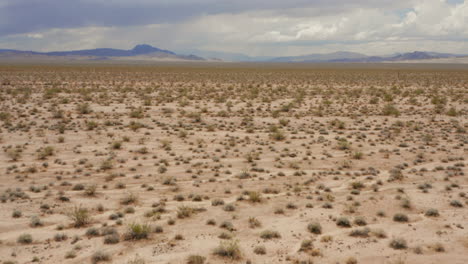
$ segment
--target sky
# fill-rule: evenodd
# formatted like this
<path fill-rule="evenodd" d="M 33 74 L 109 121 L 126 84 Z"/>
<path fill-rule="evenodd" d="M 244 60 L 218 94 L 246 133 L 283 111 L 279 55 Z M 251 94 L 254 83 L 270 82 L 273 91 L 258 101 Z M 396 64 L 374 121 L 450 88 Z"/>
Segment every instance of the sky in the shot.
<path fill-rule="evenodd" d="M 289 56 L 340 51 L 360 52 L 370 55 L 384 55 L 398 52 L 423 51 L 432 51 L 468 54 L 468 0 L 315 0 L 0 0 L 0 48 L 43 51 L 78 50 L 104 47 L 130 49 L 137 44 L 144 43 L 160 48 L 176 51 L 202 50 L 224 52 L 241 53 L 253 56 Z"/>

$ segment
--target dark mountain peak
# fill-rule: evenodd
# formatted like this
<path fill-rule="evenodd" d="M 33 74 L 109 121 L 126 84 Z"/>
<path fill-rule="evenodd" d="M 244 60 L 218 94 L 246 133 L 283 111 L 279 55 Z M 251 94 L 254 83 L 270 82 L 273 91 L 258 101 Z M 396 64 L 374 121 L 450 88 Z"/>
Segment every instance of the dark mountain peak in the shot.
<path fill-rule="evenodd" d="M 146 44 L 137 44 L 132 50 L 133 52 L 138 53 L 146 53 L 158 51 L 159 49 L 153 47 L 153 46 Z"/>
<path fill-rule="evenodd" d="M 137 44 L 131 51 L 132 53 L 136 55 L 149 54 L 149 53 L 160 52 L 172 54 L 176 54 L 170 51 L 160 49 L 147 44 Z"/>
<path fill-rule="evenodd" d="M 418 51 L 414 51 L 412 52 L 404 53 L 393 57 L 393 59 L 402 60 L 409 60 L 426 59 L 437 58 L 437 56 L 433 56 L 427 53 L 428 52 Z"/>

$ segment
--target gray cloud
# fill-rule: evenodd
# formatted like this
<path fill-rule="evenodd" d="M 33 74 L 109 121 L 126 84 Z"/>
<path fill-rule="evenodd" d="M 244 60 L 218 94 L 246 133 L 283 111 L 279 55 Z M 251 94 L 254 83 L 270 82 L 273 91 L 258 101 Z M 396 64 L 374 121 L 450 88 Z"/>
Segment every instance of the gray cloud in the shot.
<path fill-rule="evenodd" d="M 375 54 L 381 54 L 399 51 L 428 50 L 448 52 L 468 53 L 468 0 L 384 0 L 380 1 L 360 0 L 356 1 L 338 0 L 236 0 L 162 0 L 158 1 L 150 0 L 0 0 L 0 48 L 10 48 L 34 50 L 62 50 L 104 47 L 129 48 L 138 43 L 148 43 L 162 48 L 179 51 L 196 49 L 246 53 L 250 55 L 294 55 L 341 50 L 347 50 Z"/>
<path fill-rule="evenodd" d="M 212 0 L 161 0 L 157 1 L 139 0 L 3 0 L 0 6 L 0 35 L 24 33 L 51 28 L 62 28 L 92 26 L 128 26 L 163 23 L 175 23 L 205 15 L 211 15 L 223 13 L 229 13 L 233 14 L 247 11 L 272 10 L 282 10 L 290 15 L 307 16 L 327 13 L 336 13 L 350 8 L 363 7 L 375 7 L 380 8 L 401 5 L 402 1 L 393 1 L 389 0 L 375 1 L 365 0 L 355 1 L 331 0 L 246 0 L 230 0 L 226 1 Z M 314 13 L 301 12 L 300 8 L 312 7 L 316 9 Z"/>

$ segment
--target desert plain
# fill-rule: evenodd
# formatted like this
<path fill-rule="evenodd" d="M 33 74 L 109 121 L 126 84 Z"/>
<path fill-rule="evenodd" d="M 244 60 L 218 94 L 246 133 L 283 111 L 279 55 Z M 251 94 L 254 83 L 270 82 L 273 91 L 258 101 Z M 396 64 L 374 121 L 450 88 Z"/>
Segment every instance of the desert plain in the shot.
<path fill-rule="evenodd" d="M 87 65 L 1 65 L 0 71 L 0 263 L 190 263 L 263 263 L 382 263 L 389 264 L 468 263 L 468 133 L 468 68 L 464 66 L 376 65 L 209 64 L 118 65 L 91 63 Z"/>

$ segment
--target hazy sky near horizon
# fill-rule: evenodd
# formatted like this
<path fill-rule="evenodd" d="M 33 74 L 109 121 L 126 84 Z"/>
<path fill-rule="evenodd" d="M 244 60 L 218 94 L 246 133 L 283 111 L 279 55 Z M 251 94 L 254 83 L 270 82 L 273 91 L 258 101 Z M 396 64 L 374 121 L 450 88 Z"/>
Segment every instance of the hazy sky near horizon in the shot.
<path fill-rule="evenodd" d="M 86 49 L 105 47 L 128 49 L 139 43 L 146 43 L 157 47 L 176 51 L 205 50 L 240 53 L 255 56 L 285 56 L 338 51 L 351 51 L 377 55 L 418 50 L 468 54 L 468 0 L 355 0 L 139 0 L 0 0 L 0 48 L 45 51 Z"/>

